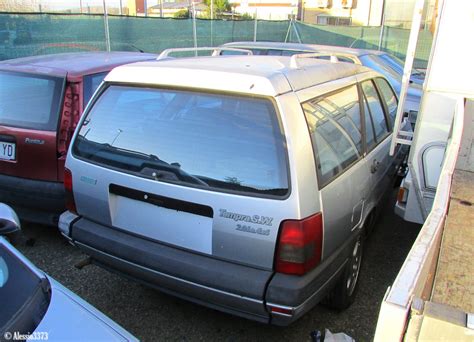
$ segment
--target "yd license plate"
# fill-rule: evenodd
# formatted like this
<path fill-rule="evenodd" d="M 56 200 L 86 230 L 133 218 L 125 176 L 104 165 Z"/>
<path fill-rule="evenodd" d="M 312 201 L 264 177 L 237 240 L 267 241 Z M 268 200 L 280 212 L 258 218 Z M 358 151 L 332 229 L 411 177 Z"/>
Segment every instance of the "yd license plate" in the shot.
<path fill-rule="evenodd" d="M 16 152 L 16 145 L 13 143 L 4 142 L 0 142 L 0 159 L 5 160 L 15 160 Z"/>

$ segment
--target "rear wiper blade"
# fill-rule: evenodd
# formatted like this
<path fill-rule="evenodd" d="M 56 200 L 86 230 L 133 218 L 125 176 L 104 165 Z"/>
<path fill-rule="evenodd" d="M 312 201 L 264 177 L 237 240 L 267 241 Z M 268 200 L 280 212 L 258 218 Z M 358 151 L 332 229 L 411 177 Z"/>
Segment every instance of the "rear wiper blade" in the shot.
<path fill-rule="evenodd" d="M 161 159 L 155 155 L 113 146 L 108 143 L 101 144 L 108 150 L 132 156 L 139 157 L 142 165 L 137 166 L 140 173 L 157 180 L 161 180 L 178 181 L 207 186 L 209 185 L 197 177 L 190 174 L 181 169 L 180 163 L 169 163 Z"/>
<path fill-rule="evenodd" d="M 101 144 L 110 150 L 122 152 L 135 156 L 145 157 L 147 161 L 148 160 L 157 161 L 167 165 L 170 165 L 159 158 L 159 157 L 153 154 L 149 154 L 137 151 L 127 149 L 113 146 L 108 143 Z"/>
<path fill-rule="evenodd" d="M 193 175 L 188 173 L 180 168 L 180 163 L 172 163 L 170 164 L 164 161 L 158 159 L 151 162 L 146 162 L 142 164 L 142 168 L 140 172 L 145 175 L 150 176 L 157 180 L 179 181 L 189 183 L 206 186 L 210 186 L 208 184 L 199 178 Z"/>

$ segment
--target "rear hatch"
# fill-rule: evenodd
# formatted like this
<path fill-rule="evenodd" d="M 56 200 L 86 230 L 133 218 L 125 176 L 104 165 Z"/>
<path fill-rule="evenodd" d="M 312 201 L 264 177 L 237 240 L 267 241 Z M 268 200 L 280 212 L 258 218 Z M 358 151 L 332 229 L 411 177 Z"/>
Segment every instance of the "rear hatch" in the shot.
<path fill-rule="evenodd" d="M 24 178 L 49 181 L 54 181 L 58 180 L 57 167 L 57 135 L 58 117 L 61 105 L 62 95 L 65 79 L 61 77 L 56 77 L 45 75 L 5 71 L 0 70 L 0 173 L 2 174 Z"/>
<path fill-rule="evenodd" d="M 72 150 L 73 158 L 67 158 L 67 166 L 72 172 L 74 196 L 78 213 L 87 219 L 148 239 L 197 253 L 263 269 L 272 269 L 279 224 L 283 219 L 295 216 L 295 208 L 288 203 L 290 192 L 286 144 L 274 101 L 265 98 L 204 92 L 116 85 L 110 85 L 105 89 L 81 122 Z"/>

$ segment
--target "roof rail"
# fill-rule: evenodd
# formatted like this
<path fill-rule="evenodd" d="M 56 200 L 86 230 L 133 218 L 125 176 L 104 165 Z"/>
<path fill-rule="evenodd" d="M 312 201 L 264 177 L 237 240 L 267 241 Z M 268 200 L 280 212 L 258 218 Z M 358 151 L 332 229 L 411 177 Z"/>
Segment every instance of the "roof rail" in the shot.
<path fill-rule="evenodd" d="M 295 54 L 291 56 L 290 64 L 290 68 L 296 69 L 299 68 L 298 61 L 298 59 L 303 58 L 309 58 L 326 57 L 330 57 L 330 61 L 333 63 L 341 62 L 338 57 L 343 57 L 351 60 L 354 61 L 354 59 L 352 55 L 343 53 L 335 52 L 316 52 L 314 53 L 303 53 Z"/>
<path fill-rule="evenodd" d="M 167 58 L 171 53 L 180 52 L 195 52 L 195 56 L 197 56 L 197 52 L 200 51 L 211 51 L 213 52 L 211 56 L 219 56 L 221 51 L 228 51 L 241 52 L 242 54 L 253 55 L 253 54 L 251 50 L 237 48 L 219 47 L 198 47 L 196 48 L 192 47 L 190 48 L 172 48 L 166 49 L 160 53 L 160 54 L 157 58 L 157 60 L 159 60 Z"/>

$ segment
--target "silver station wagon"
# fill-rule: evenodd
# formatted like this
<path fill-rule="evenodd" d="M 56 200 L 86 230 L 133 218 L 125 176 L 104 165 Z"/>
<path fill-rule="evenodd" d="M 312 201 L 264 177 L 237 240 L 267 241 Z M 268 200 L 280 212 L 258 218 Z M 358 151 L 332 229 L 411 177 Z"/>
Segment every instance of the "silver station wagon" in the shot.
<path fill-rule="evenodd" d="M 289 56 L 306 52 L 311 53 L 321 53 L 317 58 L 324 58 L 328 59 L 334 57 L 343 62 L 353 63 L 363 65 L 380 73 L 388 80 L 398 96 L 400 95 L 404 66 L 404 62 L 395 56 L 383 51 L 324 45 L 293 43 L 269 42 L 232 42 L 222 45 L 222 47 L 251 50 L 254 55 L 278 55 Z M 413 126 L 415 125 L 417 116 L 419 110 L 422 93 L 422 88 L 424 80 L 424 73 L 414 68 L 410 78 L 410 82 L 404 107 L 404 112 Z M 223 50 L 219 53 L 225 55 L 232 54 L 239 54 L 239 51 Z"/>
<path fill-rule="evenodd" d="M 107 77 L 87 107 L 73 138 L 66 162 L 65 182 L 68 211 L 61 215 L 59 226 L 62 234 L 101 265 L 169 293 L 203 305 L 257 321 L 279 325 L 291 324 L 323 299 L 329 306 L 339 309 L 347 308 L 354 299 L 361 262 L 364 228 L 372 221 L 379 202 L 396 171 L 401 156 L 390 157 L 388 152 L 397 105 L 397 97 L 385 78 L 376 72 L 359 65 L 321 60 L 295 55 L 291 57 L 234 56 L 200 57 L 136 63 L 114 69 Z"/>

